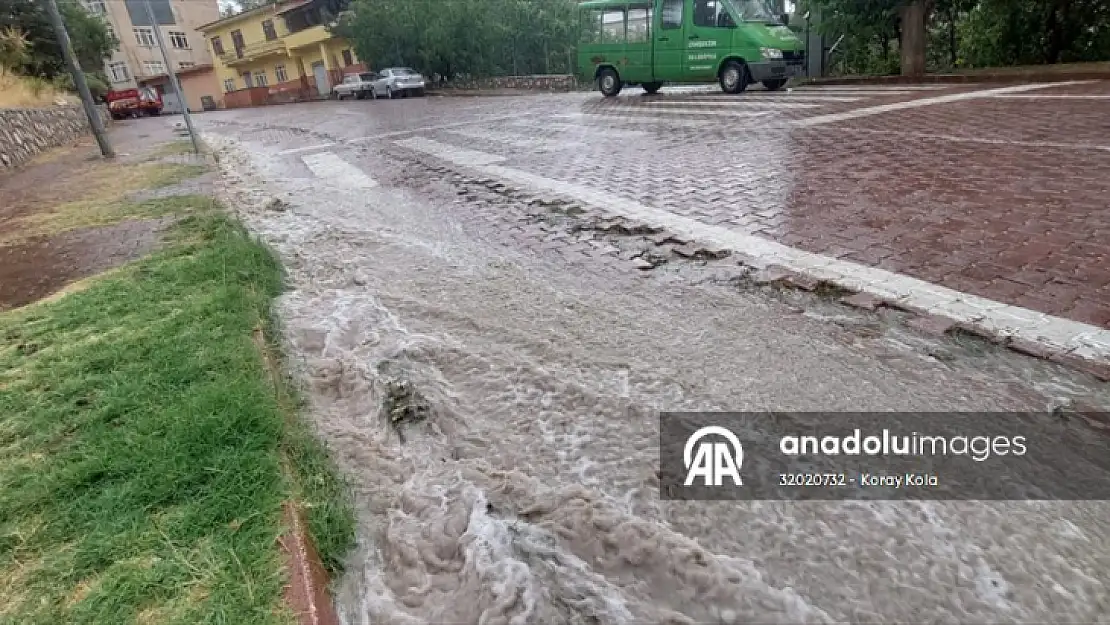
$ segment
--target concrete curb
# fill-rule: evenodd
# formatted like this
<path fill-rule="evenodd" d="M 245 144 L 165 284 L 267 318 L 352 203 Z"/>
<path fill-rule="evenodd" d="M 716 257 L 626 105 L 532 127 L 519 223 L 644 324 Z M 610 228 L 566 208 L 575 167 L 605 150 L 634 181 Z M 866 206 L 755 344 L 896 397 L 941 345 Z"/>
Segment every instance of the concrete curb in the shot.
<path fill-rule="evenodd" d="M 653 209 L 630 200 L 613 197 L 497 164 L 488 154 L 443 146 L 433 141 L 412 139 L 393 143 L 421 154 L 412 159 L 437 172 L 437 166 L 426 161 L 435 158 L 441 171 L 471 171 L 487 177 L 476 180 L 491 183 L 493 191 L 519 198 L 539 197 L 546 193 L 567 198 L 572 203 L 597 210 L 603 220 L 621 219 L 637 227 L 651 227 L 674 238 L 695 244 L 693 257 L 699 250 L 716 257 L 715 250 L 728 250 L 755 274 L 753 281 L 758 286 L 776 286 L 835 294 L 843 303 L 870 310 L 883 306 L 912 314 L 908 325 L 928 334 L 943 335 L 971 334 L 1001 346 L 1078 370 L 1110 383 L 1110 344 L 1108 331 L 1081 323 L 995 302 L 906 276 L 863 265 L 850 264 L 795 249 L 771 241 L 732 232 Z M 879 274 L 890 274 L 891 278 L 878 280 Z"/>
<path fill-rule="evenodd" d="M 312 540 L 307 534 L 302 512 L 293 502 L 285 502 L 283 508 L 286 531 L 278 540 L 285 557 L 290 577 L 283 593 L 287 605 L 294 613 L 299 625 L 339 625 L 340 621 L 328 588 L 328 576 Z"/>

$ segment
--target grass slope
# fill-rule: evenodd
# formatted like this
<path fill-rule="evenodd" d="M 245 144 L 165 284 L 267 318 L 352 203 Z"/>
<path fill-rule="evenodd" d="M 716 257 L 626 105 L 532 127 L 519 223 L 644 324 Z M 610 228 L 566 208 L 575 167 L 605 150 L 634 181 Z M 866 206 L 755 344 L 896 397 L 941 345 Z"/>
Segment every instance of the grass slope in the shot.
<path fill-rule="evenodd" d="M 293 617 L 281 606 L 282 560 L 275 541 L 282 531 L 281 502 L 295 496 L 309 511 L 309 524 L 327 561 L 334 567 L 351 541 L 353 523 L 344 488 L 331 473 L 323 451 L 291 415 L 252 337 L 268 323 L 270 302 L 283 286 L 278 260 L 223 216 L 203 215 L 183 220 L 172 246 L 152 257 L 122 269 L 60 299 L 0 315 L 0 623 L 284 623 Z M 282 470 L 286 462 L 294 466 L 293 476 Z"/>

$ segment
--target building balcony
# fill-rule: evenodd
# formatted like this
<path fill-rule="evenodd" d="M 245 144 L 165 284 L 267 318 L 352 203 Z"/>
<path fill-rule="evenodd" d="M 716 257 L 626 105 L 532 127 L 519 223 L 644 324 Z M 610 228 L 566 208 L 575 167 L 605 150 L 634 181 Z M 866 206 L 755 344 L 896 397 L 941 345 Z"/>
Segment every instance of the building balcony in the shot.
<path fill-rule="evenodd" d="M 317 25 L 289 34 L 284 37 L 284 41 L 288 49 L 294 49 L 317 44 L 331 39 L 332 36 L 323 25 Z"/>
<path fill-rule="evenodd" d="M 248 45 L 237 51 L 234 50 L 221 55 L 221 60 L 225 65 L 230 66 L 247 63 L 269 56 L 276 55 L 284 55 L 287 49 L 285 41 L 279 38 L 272 40 Z"/>

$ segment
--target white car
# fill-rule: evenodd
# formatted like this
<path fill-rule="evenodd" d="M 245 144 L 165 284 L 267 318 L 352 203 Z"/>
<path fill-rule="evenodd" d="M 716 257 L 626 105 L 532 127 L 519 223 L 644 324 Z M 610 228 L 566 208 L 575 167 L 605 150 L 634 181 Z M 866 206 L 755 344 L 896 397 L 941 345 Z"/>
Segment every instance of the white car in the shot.
<path fill-rule="evenodd" d="M 372 94 L 372 85 L 377 76 L 371 72 L 366 72 L 359 74 L 350 74 L 345 76 L 342 82 L 336 85 L 333 89 L 337 99 L 341 99 L 352 97 L 358 99 L 362 99 L 367 96 Z"/>
<path fill-rule="evenodd" d="M 409 68 L 400 67 L 396 68 L 386 68 L 377 73 L 377 77 L 372 84 L 372 96 L 376 98 L 381 97 L 389 98 L 404 97 L 411 95 L 421 96 L 425 95 L 425 80 L 423 76 Z"/>

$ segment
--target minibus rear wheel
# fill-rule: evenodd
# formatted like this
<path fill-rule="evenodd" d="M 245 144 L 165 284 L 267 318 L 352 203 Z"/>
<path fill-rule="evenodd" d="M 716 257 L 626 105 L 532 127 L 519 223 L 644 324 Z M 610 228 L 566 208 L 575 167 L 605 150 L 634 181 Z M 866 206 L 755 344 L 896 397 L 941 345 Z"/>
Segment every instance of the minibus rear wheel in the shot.
<path fill-rule="evenodd" d="M 618 95 L 622 88 L 622 84 L 618 74 L 613 68 L 603 68 L 598 75 L 598 80 L 599 88 L 602 94 L 607 97 L 614 97 Z"/>
<path fill-rule="evenodd" d="M 738 94 L 743 92 L 747 88 L 749 81 L 749 74 L 746 64 L 736 60 L 729 60 L 722 69 L 719 76 L 719 80 L 722 91 L 729 94 Z"/>
<path fill-rule="evenodd" d="M 766 90 L 771 91 L 776 91 L 780 89 L 787 83 L 787 79 L 770 79 L 768 80 L 764 80 L 762 83 Z"/>
<path fill-rule="evenodd" d="M 658 92 L 662 85 L 662 82 L 651 82 L 649 83 L 644 83 L 641 85 L 646 94 L 654 94 Z"/>

